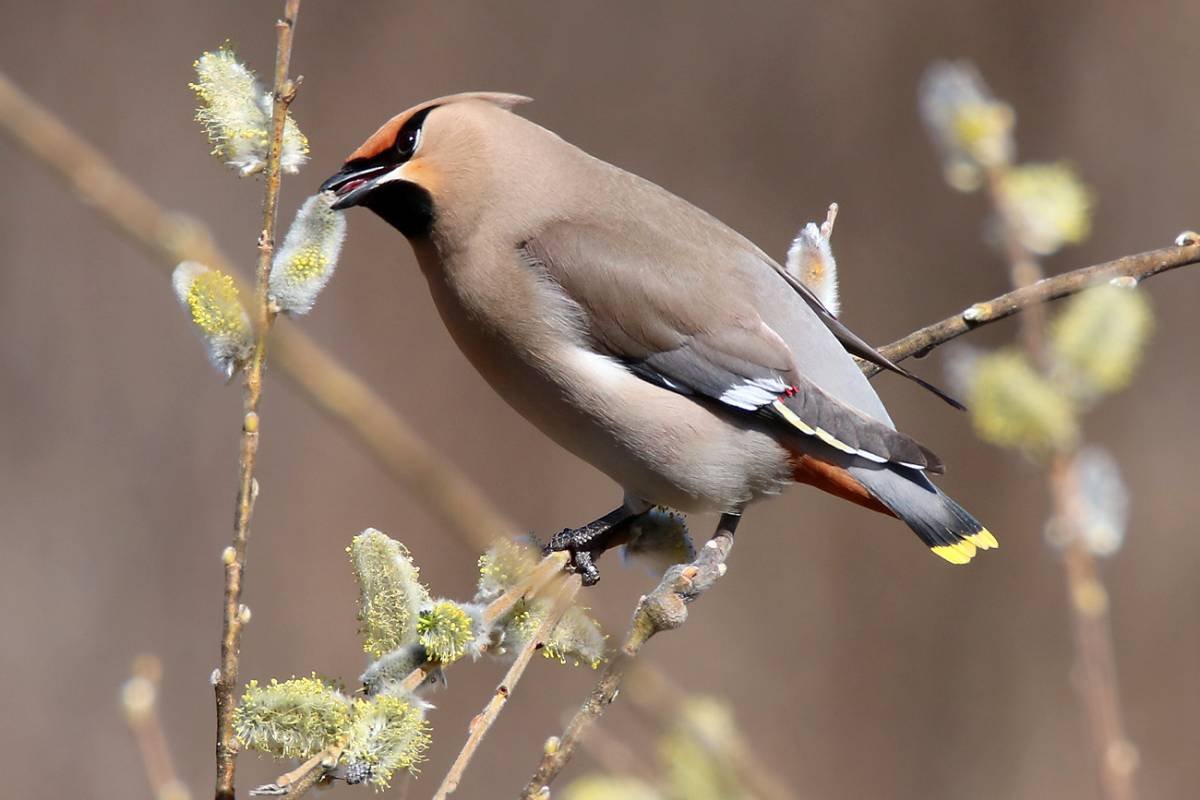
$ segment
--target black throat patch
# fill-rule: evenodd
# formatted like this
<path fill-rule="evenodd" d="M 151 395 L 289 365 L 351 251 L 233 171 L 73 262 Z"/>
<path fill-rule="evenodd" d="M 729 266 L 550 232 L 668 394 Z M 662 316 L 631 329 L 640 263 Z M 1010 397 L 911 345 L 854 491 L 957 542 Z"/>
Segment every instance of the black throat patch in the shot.
<path fill-rule="evenodd" d="M 433 199 L 429 192 L 416 184 L 400 180 L 383 183 L 365 198 L 362 205 L 369 209 L 410 239 L 427 237 L 431 231 L 435 217 Z"/>

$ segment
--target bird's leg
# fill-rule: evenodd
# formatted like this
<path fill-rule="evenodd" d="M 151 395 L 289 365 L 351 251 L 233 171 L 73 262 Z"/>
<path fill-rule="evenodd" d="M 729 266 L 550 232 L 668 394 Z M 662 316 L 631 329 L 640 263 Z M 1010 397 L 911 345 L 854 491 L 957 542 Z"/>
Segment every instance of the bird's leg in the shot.
<path fill-rule="evenodd" d="M 571 555 L 571 565 L 582 577 L 584 586 L 594 585 L 599 579 L 599 571 L 593 562 L 607 550 L 628 542 L 635 521 L 648 511 L 634 511 L 625 504 L 596 520 L 581 527 L 565 529 L 552 537 L 545 548 L 545 552 L 566 551 Z"/>

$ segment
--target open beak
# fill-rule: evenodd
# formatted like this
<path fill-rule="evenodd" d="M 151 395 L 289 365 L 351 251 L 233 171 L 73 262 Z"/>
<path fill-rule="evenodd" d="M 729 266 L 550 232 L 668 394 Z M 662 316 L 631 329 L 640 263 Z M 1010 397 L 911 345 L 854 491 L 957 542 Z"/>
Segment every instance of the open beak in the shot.
<path fill-rule="evenodd" d="M 394 169 L 394 165 L 385 165 L 364 167 L 348 165 L 321 184 L 320 191 L 332 191 L 337 198 L 331 207 L 336 210 L 340 210 L 359 205 L 375 187 L 377 179 Z"/>

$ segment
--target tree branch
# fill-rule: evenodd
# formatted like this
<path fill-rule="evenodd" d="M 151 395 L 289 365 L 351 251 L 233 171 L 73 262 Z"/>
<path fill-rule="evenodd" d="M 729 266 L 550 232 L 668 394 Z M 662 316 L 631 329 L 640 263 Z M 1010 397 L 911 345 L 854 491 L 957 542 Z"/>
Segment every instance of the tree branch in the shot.
<path fill-rule="evenodd" d="M 1138 282 L 1166 271 L 1200 263 L 1200 243 L 1157 249 L 1078 269 L 1034 282 L 989 300 L 978 302 L 960 313 L 915 331 L 880 349 L 881 353 L 897 363 L 911 357 L 923 357 L 933 349 L 977 328 L 1009 317 L 1036 306 L 1072 295 L 1097 284 L 1117 278 L 1128 277 Z M 859 363 L 868 378 L 878 373 L 880 367 Z"/>
<path fill-rule="evenodd" d="M 274 245 L 281 174 L 280 159 L 284 129 L 288 108 L 295 96 L 295 85 L 288 77 L 293 38 L 300 0 L 286 0 L 284 19 L 277 23 L 278 39 L 274 73 L 272 134 L 266 163 L 262 229 L 258 243 L 259 250 L 253 311 L 255 326 L 254 352 L 246 371 L 240 457 L 239 487 L 232 544 L 223 557 L 225 568 L 224 607 L 220 666 L 214 686 L 217 722 L 215 799 L 234 800 L 237 745 L 233 723 L 236 700 L 234 693 L 238 679 L 240 640 L 243 623 L 241 600 L 248 534 L 257 488 L 254 471 L 259 442 L 259 409 L 268 333 L 274 318 L 268 309 L 268 285 Z"/>
<path fill-rule="evenodd" d="M 464 772 L 485 736 L 501 712 L 527 667 L 534 653 L 548 639 L 554 628 L 571 605 L 582 584 L 580 574 L 571 574 L 564 582 L 552 606 L 534 634 L 519 653 L 483 711 L 472 720 L 469 727 L 469 736 L 434 796 L 433 800 L 443 800 L 456 790 Z"/>
<path fill-rule="evenodd" d="M 1093 756 L 1104 798 L 1108 800 L 1134 800 L 1136 793 L 1133 779 L 1137 765 L 1137 750 L 1125 732 L 1108 611 L 1108 595 L 1099 576 L 1096 560 L 1084 539 L 1084 508 L 1073 465 L 1078 454 L 1077 442 L 1056 450 L 1050 457 L 1047 476 L 1054 518 L 1066 540 L 1062 561 L 1075 640 L 1079 692 L 1091 733 Z M 987 171 L 989 197 L 998 215 L 1016 294 L 1038 289 L 1065 276 L 1043 280 L 1041 264 L 1025 244 L 1019 217 L 1013 213 L 1003 187 L 1003 173 L 999 167 Z M 1036 314 L 1023 315 L 1019 335 L 1031 362 L 1049 378 L 1054 366 L 1047 342 L 1047 314 L 1040 304 Z M 1169 268 L 1162 259 L 1143 254 L 1118 260 L 1141 272 L 1100 273 L 1098 279 L 1120 275 L 1139 279 Z M 1080 284 L 1080 289 L 1095 283 L 1095 279 Z"/>
<path fill-rule="evenodd" d="M 191 794 L 178 776 L 159 714 L 159 701 L 162 673 L 162 662 L 154 655 L 141 655 L 134 659 L 131 677 L 125 683 L 121 691 L 122 709 L 139 748 L 151 795 L 157 800 L 190 800 Z"/>
<path fill-rule="evenodd" d="M 688 614 L 687 605 L 709 589 L 726 571 L 725 562 L 732 548 L 738 517 L 734 515 L 723 515 L 717 530 L 691 564 L 670 567 L 654 590 L 640 599 L 624 642 L 620 650 L 607 665 L 588 698 L 568 723 L 563 733 L 552 746 L 546 747 L 542 759 L 520 797 L 524 800 L 543 800 L 549 796 L 549 786 L 572 757 L 583 736 L 600 717 L 616 697 L 625 675 L 647 641 L 659 632 L 676 628 L 686 621 Z"/>

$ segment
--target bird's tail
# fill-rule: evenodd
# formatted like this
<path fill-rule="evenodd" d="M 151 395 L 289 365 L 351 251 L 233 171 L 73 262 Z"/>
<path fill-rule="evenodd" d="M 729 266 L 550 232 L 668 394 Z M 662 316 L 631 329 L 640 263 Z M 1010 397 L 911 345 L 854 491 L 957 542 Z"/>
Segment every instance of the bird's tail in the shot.
<path fill-rule="evenodd" d="M 894 515 L 904 521 L 931 550 L 936 555 L 954 564 L 964 564 L 970 561 L 978 551 L 999 547 L 995 536 L 964 508 L 934 485 L 923 473 L 891 464 L 882 470 L 851 465 L 846 471 Z"/>
<path fill-rule="evenodd" d="M 798 454 L 793 463 L 795 480 L 809 484 L 873 510 L 896 517 L 905 522 L 936 555 L 954 564 L 964 564 L 971 560 L 977 551 L 999 547 L 996 538 L 974 517 L 937 487 L 921 472 L 893 464 L 862 466 L 851 463 L 841 466 L 807 455 Z"/>

